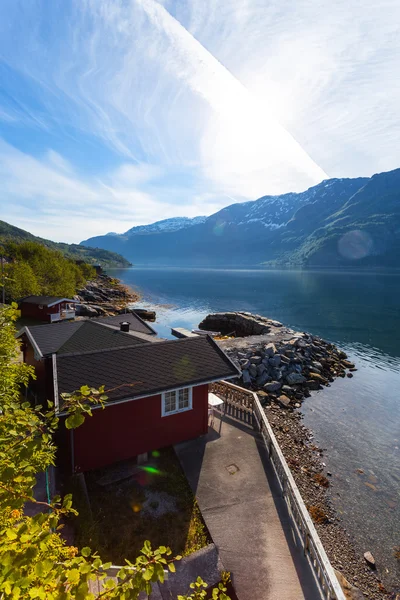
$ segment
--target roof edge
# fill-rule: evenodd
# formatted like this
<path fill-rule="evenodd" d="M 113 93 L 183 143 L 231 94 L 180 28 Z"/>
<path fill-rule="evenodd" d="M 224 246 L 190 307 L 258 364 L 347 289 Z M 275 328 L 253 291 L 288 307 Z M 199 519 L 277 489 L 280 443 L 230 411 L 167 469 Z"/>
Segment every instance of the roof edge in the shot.
<path fill-rule="evenodd" d="M 150 393 L 137 396 L 133 396 L 110 401 L 106 401 L 104 406 L 96 405 L 91 406 L 91 411 L 101 408 L 105 408 L 108 406 L 112 406 L 120 404 L 160 395 L 165 391 L 169 391 L 173 390 L 182 389 L 186 387 L 196 387 L 202 385 L 209 385 L 209 384 L 226 380 L 235 378 L 237 375 L 228 375 L 220 377 L 211 379 L 197 382 L 191 384 L 177 387 L 175 386 L 163 388 L 162 390 L 158 391 L 154 391 Z M 64 412 L 60 412 L 58 416 L 65 416 L 69 413 Z"/>
<path fill-rule="evenodd" d="M 30 331 L 28 326 L 24 326 L 23 328 L 19 330 L 15 336 L 17 340 L 21 335 L 26 334 L 34 350 L 35 358 L 37 358 L 37 360 L 41 360 L 44 356 L 41 351 L 33 335 Z"/>

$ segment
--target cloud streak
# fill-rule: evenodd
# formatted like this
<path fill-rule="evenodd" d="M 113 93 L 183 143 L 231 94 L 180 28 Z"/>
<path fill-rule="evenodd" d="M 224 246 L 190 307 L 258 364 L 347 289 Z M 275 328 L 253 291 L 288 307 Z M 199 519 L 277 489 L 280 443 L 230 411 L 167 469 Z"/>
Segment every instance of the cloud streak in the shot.
<path fill-rule="evenodd" d="M 85 224 L 96 234 L 113 228 L 119 231 L 149 219 L 180 215 L 206 214 L 232 202 L 256 198 L 260 195 L 305 189 L 326 176 L 362 176 L 398 167 L 400 124 L 398 113 L 400 84 L 395 74 L 400 63 L 400 6 L 396 0 L 384 0 L 384 4 L 354 0 L 287 0 L 265 4 L 257 0 L 231 0 L 226 3 L 209 0 L 58 0 L 27 3 L 22 0 L 4 0 L 0 7 L 0 75 L 5 83 L 5 93 L 0 92 L 0 132 L 9 145 L 2 147 L 3 166 L 1 170 L 8 193 L 16 208 L 30 205 L 55 224 L 62 199 L 59 234 L 70 240 L 76 232 L 68 234 L 68 221 L 75 230 L 79 215 L 92 214 Z M 112 202 L 112 215 L 106 211 Z M 49 180 L 48 193 L 43 181 Z"/>

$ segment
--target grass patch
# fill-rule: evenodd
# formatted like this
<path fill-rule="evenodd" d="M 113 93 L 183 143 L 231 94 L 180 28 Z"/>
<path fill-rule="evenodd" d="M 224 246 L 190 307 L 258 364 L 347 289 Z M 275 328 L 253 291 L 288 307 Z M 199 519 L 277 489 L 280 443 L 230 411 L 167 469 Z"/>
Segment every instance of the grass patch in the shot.
<path fill-rule="evenodd" d="M 107 474 L 107 469 L 86 474 L 86 479 L 92 514 L 80 514 L 76 522 L 77 542 L 80 547 L 87 545 L 99 552 L 104 560 L 111 561 L 115 564 L 124 564 L 124 558 L 131 560 L 137 557 L 146 539 L 150 540 L 153 547 L 164 545 L 170 546 L 174 554 L 188 555 L 207 545 L 211 540 L 198 506 L 172 447 L 161 451 L 147 464 L 136 468 L 132 475 L 132 462 L 124 463 L 131 473 L 129 477 L 106 485 L 100 485 L 99 480 Z"/>

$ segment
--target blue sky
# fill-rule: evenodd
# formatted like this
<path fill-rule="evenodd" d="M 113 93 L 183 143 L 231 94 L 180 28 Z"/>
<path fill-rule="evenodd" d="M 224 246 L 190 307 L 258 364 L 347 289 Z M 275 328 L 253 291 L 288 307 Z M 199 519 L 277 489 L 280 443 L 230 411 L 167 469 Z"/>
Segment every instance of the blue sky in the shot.
<path fill-rule="evenodd" d="M 77 242 L 85 238 L 110 231 L 123 232 L 133 226 L 171 217 L 210 214 L 229 204 L 289 191 L 300 191 L 328 177 L 364 176 L 400 167 L 400 3 L 396 0 L 269 0 L 2 0 L 0 7 L 0 134 L 1 218 L 41 236 L 60 241 Z"/>

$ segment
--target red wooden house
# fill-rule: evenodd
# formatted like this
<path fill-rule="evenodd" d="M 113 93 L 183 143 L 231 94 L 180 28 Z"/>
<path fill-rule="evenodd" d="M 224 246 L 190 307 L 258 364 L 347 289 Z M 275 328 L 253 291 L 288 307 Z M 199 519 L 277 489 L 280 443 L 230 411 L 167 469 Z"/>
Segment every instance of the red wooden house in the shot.
<path fill-rule="evenodd" d="M 61 297 L 43 296 L 29 296 L 20 301 L 19 306 L 22 318 L 31 318 L 50 323 L 68 319 L 73 319 L 75 316 L 75 309 L 74 305 L 78 302 L 75 300 Z"/>
<path fill-rule="evenodd" d="M 19 334 L 24 340 L 26 361 L 35 364 L 38 377 L 36 392 L 39 396 L 53 399 L 58 412 L 62 415 L 62 393 L 74 391 L 84 384 L 94 387 L 105 385 L 108 400 L 104 409 L 96 408 L 81 427 L 72 431 L 61 428 L 58 443 L 61 463 L 71 471 L 84 471 L 101 467 L 206 434 L 208 426 L 208 384 L 215 381 L 237 377 L 240 372 L 211 337 L 200 336 L 177 340 L 162 340 L 151 334 L 133 330 L 125 331 L 97 319 L 74 331 L 70 326 L 78 323 L 51 325 L 25 328 Z M 58 331 L 56 336 L 51 334 L 56 326 Z M 65 331 L 65 327 L 71 329 L 71 335 Z"/>

